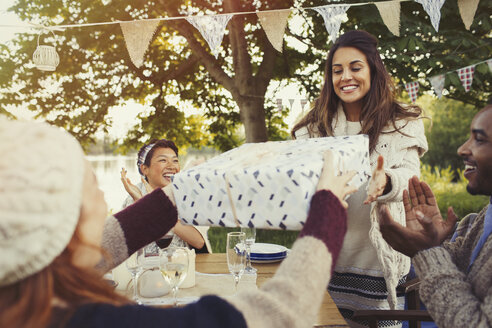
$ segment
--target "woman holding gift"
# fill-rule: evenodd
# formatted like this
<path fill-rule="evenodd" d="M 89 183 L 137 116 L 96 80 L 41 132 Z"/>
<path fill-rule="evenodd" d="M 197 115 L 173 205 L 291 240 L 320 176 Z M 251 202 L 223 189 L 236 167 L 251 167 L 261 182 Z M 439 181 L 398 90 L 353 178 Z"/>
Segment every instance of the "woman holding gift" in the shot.
<path fill-rule="evenodd" d="M 348 322 L 355 327 L 360 325 L 350 320 L 354 310 L 363 309 L 399 308 L 403 306 L 404 298 L 396 296 L 396 288 L 399 283 L 403 282 L 410 268 L 410 259 L 392 249 L 383 239 L 379 230 L 377 208 L 379 204 L 387 204 L 392 214 L 401 224 L 405 223 L 402 193 L 406 186 L 409 178 L 420 173 L 420 158 L 428 149 L 419 107 L 404 105 L 397 102 L 394 95 L 395 88 L 377 50 L 377 39 L 365 31 L 350 31 L 341 35 L 329 51 L 325 69 L 325 78 L 321 93 L 310 112 L 293 128 L 292 134 L 294 138 L 304 138 L 364 134 L 368 134 L 371 166 L 374 172 L 367 187 L 362 187 L 348 199 L 348 231 L 332 278 L 328 288 L 333 299 Z M 389 326 L 397 323 L 385 322 Z"/>
<path fill-rule="evenodd" d="M 131 206 L 105 220 L 107 206 L 92 169 L 77 141 L 66 132 L 43 123 L 12 122 L 0 116 L 0 149 L 4 155 L 0 159 L 0 180 L 4 188 L 0 188 L 0 309 L 0 327 L 46 328 L 124 327 L 312 327 L 316 319 L 331 272 L 339 252 L 348 225 L 343 198 L 354 190 L 346 184 L 356 173 L 334 177 L 332 158 L 325 154 L 325 164 L 304 226 L 289 256 L 283 262 L 272 279 L 263 284 L 260 289 L 240 293 L 232 297 L 205 296 L 195 303 L 179 308 L 157 308 L 138 305 L 118 294 L 101 277 L 102 273 L 94 268 L 102 257 L 101 244 L 116 264 L 151 241 L 163 235 L 177 223 L 177 214 L 170 186 L 156 189 Z M 323 211 L 330 206 L 331 211 Z"/>
<path fill-rule="evenodd" d="M 124 208 L 132 204 L 143 196 L 155 189 L 162 188 L 170 184 L 173 176 L 180 171 L 180 166 L 178 156 L 178 149 L 174 142 L 169 140 L 163 139 L 159 140 L 155 139 L 141 147 L 138 153 L 137 166 L 139 172 L 143 180 L 138 184 L 134 186 L 126 176 L 126 170 L 122 168 L 121 175 L 122 182 L 129 195 L 123 205 Z M 196 227 L 188 225 L 183 225 L 179 221 L 173 229 L 172 239 L 170 245 L 176 246 L 193 247 L 199 253 L 212 252 L 208 242 L 207 233 L 208 228 L 202 227 Z M 167 239 L 157 242 L 162 246 L 168 247 L 169 241 L 162 244 Z"/>

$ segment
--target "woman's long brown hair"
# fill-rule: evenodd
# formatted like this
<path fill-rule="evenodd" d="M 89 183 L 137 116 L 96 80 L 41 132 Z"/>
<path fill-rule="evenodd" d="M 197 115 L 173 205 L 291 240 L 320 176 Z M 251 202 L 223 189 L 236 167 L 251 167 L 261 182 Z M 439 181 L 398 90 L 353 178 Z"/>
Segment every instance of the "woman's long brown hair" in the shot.
<path fill-rule="evenodd" d="M 341 47 L 353 47 L 365 54 L 370 68 L 371 80 L 371 88 L 364 97 L 360 118 L 362 125 L 361 133 L 369 135 L 369 147 L 372 152 L 384 127 L 390 123 L 397 130 L 395 122 L 403 118 L 418 118 L 422 111 L 418 106 L 403 106 L 395 101 L 395 88 L 392 80 L 383 63 L 377 48 L 377 41 L 375 37 L 364 31 L 348 31 L 341 36 L 330 49 L 325 67 L 325 77 L 320 96 L 316 100 L 313 107 L 304 118 L 294 126 L 291 133 L 294 138 L 296 131 L 305 125 L 311 133 L 317 129 L 320 136 L 333 136 L 332 124 L 337 112 L 337 108 L 340 101 L 334 90 L 332 79 L 332 65 L 334 53 Z"/>
<path fill-rule="evenodd" d="M 75 251 L 80 245 L 85 244 L 81 239 L 77 229 L 70 242 L 62 253 L 47 267 L 41 271 L 14 284 L 0 288 L 0 327 L 9 327 L 40 328 L 64 320 L 68 320 L 78 306 L 89 303 L 106 303 L 120 305 L 131 303 L 128 299 L 116 293 L 110 285 L 102 279 L 101 274 L 94 269 L 83 269 L 72 265 L 72 258 Z M 53 302 L 55 298 L 65 305 L 63 309 L 64 317 L 53 318 Z"/>

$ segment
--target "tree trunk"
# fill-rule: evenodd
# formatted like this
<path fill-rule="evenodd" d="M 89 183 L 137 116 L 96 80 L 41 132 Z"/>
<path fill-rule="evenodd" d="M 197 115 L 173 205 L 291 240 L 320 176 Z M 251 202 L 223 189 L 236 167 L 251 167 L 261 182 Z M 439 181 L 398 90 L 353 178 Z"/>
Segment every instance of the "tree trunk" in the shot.
<path fill-rule="evenodd" d="M 239 99 L 235 99 L 240 109 L 240 116 L 244 126 L 246 139 L 246 143 L 264 142 L 268 140 L 268 135 L 266 126 L 265 121 L 264 98 L 264 94 L 257 97 L 245 97 L 243 96 Z"/>

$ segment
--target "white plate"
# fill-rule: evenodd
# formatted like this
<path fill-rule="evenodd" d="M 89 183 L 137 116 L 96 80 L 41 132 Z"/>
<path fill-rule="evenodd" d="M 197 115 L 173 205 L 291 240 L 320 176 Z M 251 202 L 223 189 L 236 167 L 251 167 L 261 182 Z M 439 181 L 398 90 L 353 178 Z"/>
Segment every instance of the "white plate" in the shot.
<path fill-rule="evenodd" d="M 285 247 L 281 245 L 265 243 L 254 243 L 251 247 L 251 256 L 254 257 L 259 258 L 272 257 L 276 257 L 286 255 L 288 249 Z"/>
<path fill-rule="evenodd" d="M 252 258 L 251 261 L 253 263 L 259 264 L 264 263 L 273 263 L 281 261 L 286 257 L 281 257 L 283 258 L 272 259 L 268 259 L 256 260 Z"/>

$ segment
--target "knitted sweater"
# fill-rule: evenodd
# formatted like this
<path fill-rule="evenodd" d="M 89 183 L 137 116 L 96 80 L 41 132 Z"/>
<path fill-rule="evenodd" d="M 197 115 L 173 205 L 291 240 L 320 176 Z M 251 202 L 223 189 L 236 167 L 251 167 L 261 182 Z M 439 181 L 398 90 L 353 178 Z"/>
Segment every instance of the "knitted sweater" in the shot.
<path fill-rule="evenodd" d="M 376 168 L 378 155 L 384 156 L 384 166 L 385 172 L 391 181 L 392 189 L 386 194 L 381 196 L 370 205 L 364 205 L 363 201 L 367 198 L 367 185 L 363 186 L 348 199 L 348 231 L 329 287 L 330 293 L 341 312 L 350 324 L 358 326 L 350 321 L 353 311 L 360 309 L 376 309 L 403 308 L 403 297 L 397 298 L 396 288 L 400 281 L 403 281 L 410 268 L 410 259 L 400 253 L 393 250 L 383 239 L 379 229 L 377 206 L 383 203 L 387 204 L 394 219 L 401 224 L 405 225 L 405 215 L 402 200 L 403 190 L 407 188 L 409 178 L 420 173 L 420 157 L 428 150 L 422 119 L 397 121 L 396 125 L 402 133 L 394 131 L 392 124 L 385 127 L 377 142 L 375 149 L 370 155 L 370 162 L 372 170 Z M 334 121 L 333 132 L 334 136 L 347 135 L 349 126 L 343 108 L 339 105 L 337 115 Z M 310 132 L 304 127 L 296 131 L 296 138 L 300 139 L 319 136 L 316 130 Z"/>
<path fill-rule="evenodd" d="M 440 246 L 425 250 L 418 253 L 412 259 L 416 272 L 421 280 L 420 295 L 429 312 L 439 327 L 492 327 L 492 236 L 489 237 L 468 272 L 468 268 L 472 252 L 483 231 L 485 214 L 487 206 L 477 215 L 469 215 L 460 222 L 460 227 L 466 227 L 470 224 L 470 229 L 461 229 L 466 233 L 459 237 L 453 242 L 446 242 Z"/>
<path fill-rule="evenodd" d="M 280 265 L 274 277 L 265 283 L 259 290 L 242 292 L 237 295 L 224 299 L 216 296 L 202 297 L 199 302 L 177 309 L 158 309 L 135 305 L 119 307 L 101 304 L 90 304 L 79 308 L 69 322 L 68 327 L 160 327 L 164 324 L 171 327 L 311 327 L 315 321 L 330 277 L 332 268 L 341 247 L 346 230 L 346 212 L 336 197 L 329 191 L 318 191 L 312 198 L 310 210 L 305 224 L 289 255 Z M 114 258 L 113 265 L 118 264 L 135 251 L 157 237 L 162 235 L 176 223 L 177 217 L 176 210 L 162 191 L 158 189 L 122 211 L 107 219 L 103 237 L 103 246 Z M 325 211 L 326 207 L 332 210 Z"/>

